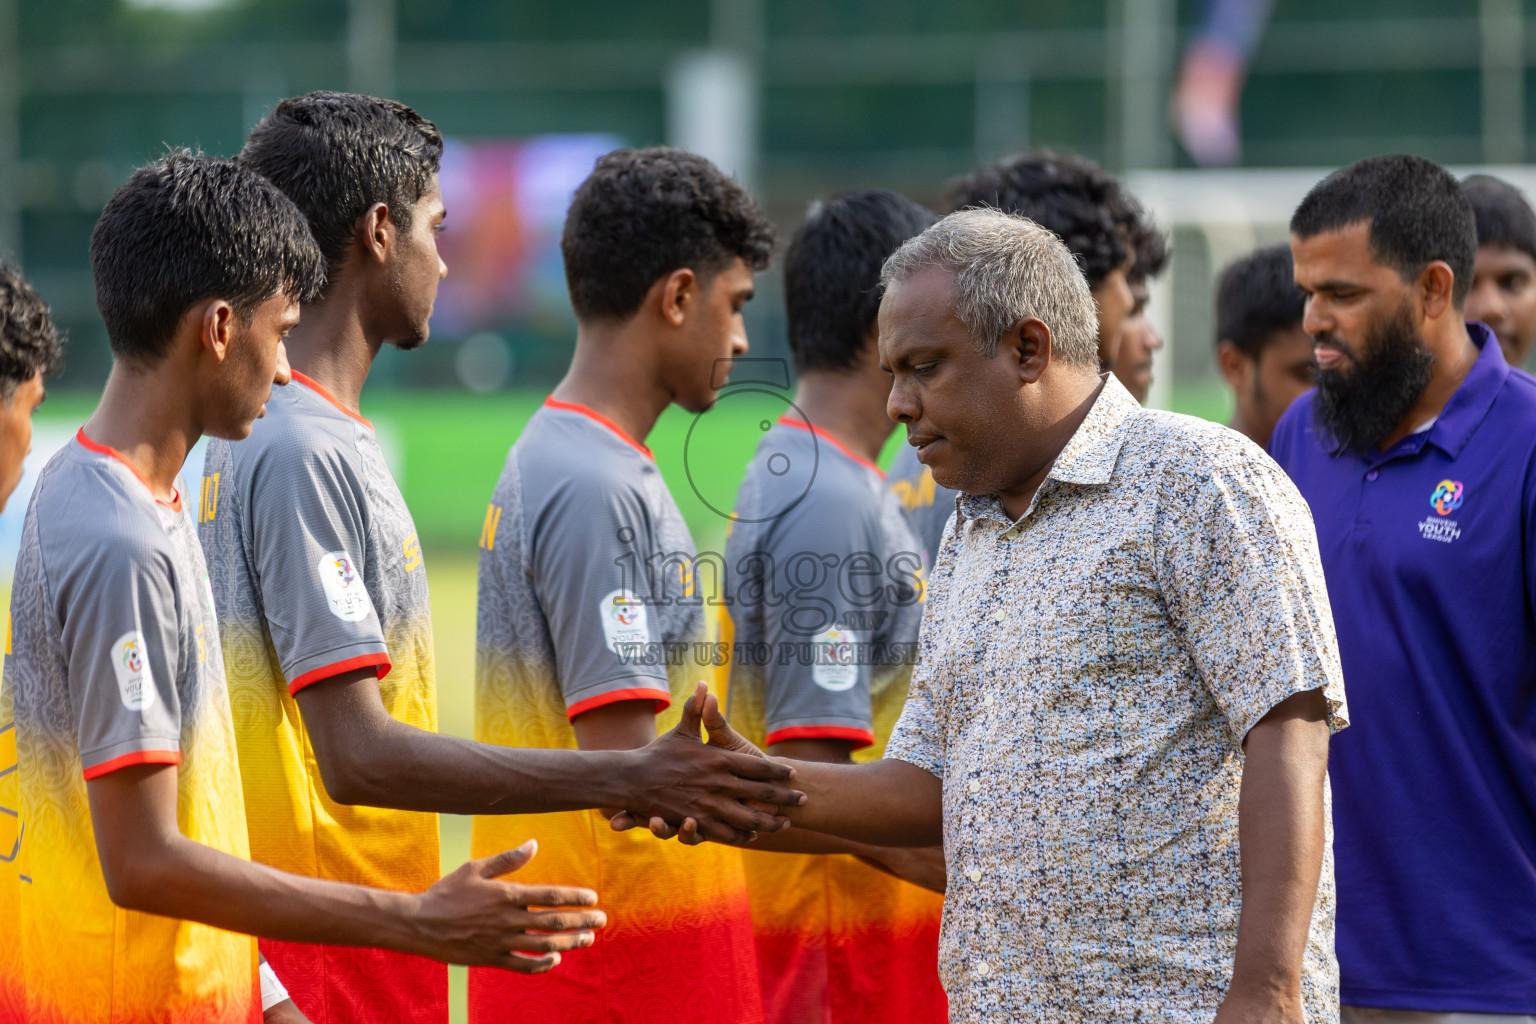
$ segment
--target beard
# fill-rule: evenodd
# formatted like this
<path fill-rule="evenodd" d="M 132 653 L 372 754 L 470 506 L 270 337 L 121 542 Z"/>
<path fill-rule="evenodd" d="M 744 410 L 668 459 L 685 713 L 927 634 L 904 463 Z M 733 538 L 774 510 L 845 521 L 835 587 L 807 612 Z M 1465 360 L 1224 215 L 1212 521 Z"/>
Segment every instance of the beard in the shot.
<path fill-rule="evenodd" d="M 1358 453 L 1373 451 L 1402 421 L 1429 383 L 1433 358 L 1414 329 L 1412 310 L 1405 302 L 1394 315 L 1371 328 L 1365 340 L 1366 356 L 1362 359 L 1350 345 L 1334 335 L 1318 335 L 1315 340 L 1339 347 L 1350 367 L 1347 371 L 1315 368 L 1316 391 L 1313 407 L 1315 423 L 1335 440 L 1343 450 Z"/>

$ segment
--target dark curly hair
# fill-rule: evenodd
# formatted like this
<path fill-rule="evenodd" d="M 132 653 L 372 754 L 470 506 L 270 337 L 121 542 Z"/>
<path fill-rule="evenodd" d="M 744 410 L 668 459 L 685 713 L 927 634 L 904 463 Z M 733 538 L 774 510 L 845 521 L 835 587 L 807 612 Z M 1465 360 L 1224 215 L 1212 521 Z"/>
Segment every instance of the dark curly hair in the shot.
<path fill-rule="evenodd" d="M 247 324 L 257 306 L 282 292 L 301 302 L 313 300 L 324 281 L 324 264 L 302 213 L 274 184 L 231 160 L 201 156 L 180 148 L 154 164 L 136 170 L 108 201 L 91 235 L 90 254 L 98 305 L 114 356 L 151 366 L 166 354 L 179 320 L 192 305 L 208 298 L 223 298 Z"/>
<path fill-rule="evenodd" d="M 706 280 L 739 257 L 755 271 L 768 267 L 774 242 L 773 228 L 742 187 L 701 156 L 668 147 L 616 150 L 599 158 L 592 173 L 577 190 L 565 222 L 561 245 L 571 303 L 579 320 L 625 319 L 635 314 L 654 282 L 680 268 L 690 268 Z"/>
<path fill-rule="evenodd" d="M 949 211 L 985 206 L 1025 216 L 1058 235 L 1076 258 L 1092 289 L 1117 269 L 1124 266 L 1132 251 L 1126 220 L 1130 209 L 1140 215 L 1140 208 L 1115 179 L 1092 161 L 1079 156 L 1040 150 L 1007 157 L 947 184 L 944 194 Z"/>
<path fill-rule="evenodd" d="M 1146 212 L 1128 193 L 1124 193 L 1133 206 L 1126 213 L 1125 230 L 1135 259 L 1128 276 L 1133 284 L 1143 282 L 1158 277 L 1166 268 L 1169 258 L 1168 239 Z"/>
<path fill-rule="evenodd" d="M 1304 296 L 1294 281 L 1292 253 L 1288 244 L 1283 243 L 1258 250 L 1234 262 L 1222 272 L 1217 288 L 1215 310 L 1217 343 L 1229 340 L 1254 361 L 1278 333 L 1300 325 L 1304 316 Z"/>
<path fill-rule="evenodd" d="M 9 403 L 17 386 L 39 374 L 48 375 L 60 367 L 64 339 L 53 324 L 49 308 L 17 269 L 9 263 L 0 262 L 0 398 Z"/>
<path fill-rule="evenodd" d="M 937 220 L 931 212 L 902 195 L 881 188 L 843 193 L 814 204 L 791 240 L 783 264 L 789 342 L 797 371 L 846 369 L 854 364 L 866 345 L 869 332 L 876 320 L 883 290 L 880 285 L 881 269 L 887 257 L 908 239 L 920 233 Z"/>
<path fill-rule="evenodd" d="M 435 125 L 404 104 L 392 100 L 342 92 L 318 91 L 284 100 L 255 126 L 237 159 L 280 187 L 304 213 L 326 262 L 328 277 L 340 268 L 350 248 L 357 220 L 375 203 L 386 203 L 390 217 L 402 231 L 411 228 L 413 206 L 428 192 L 440 165 L 444 139 Z"/>

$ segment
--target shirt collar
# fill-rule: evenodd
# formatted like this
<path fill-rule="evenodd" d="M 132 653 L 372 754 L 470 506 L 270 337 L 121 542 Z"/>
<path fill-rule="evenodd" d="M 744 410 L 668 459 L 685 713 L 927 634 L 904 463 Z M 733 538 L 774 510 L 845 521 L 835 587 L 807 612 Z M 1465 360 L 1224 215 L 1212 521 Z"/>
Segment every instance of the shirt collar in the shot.
<path fill-rule="evenodd" d="M 1454 458 L 1459 456 L 1486 415 L 1509 375 L 1510 369 L 1492 331 L 1481 322 L 1467 323 L 1468 334 L 1480 351 L 1478 358 L 1431 428 L 1426 443 L 1434 445 Z"/>
<path fill-rule="evenodd" d="M 1104 382 L 1088 413 L 1054 461 L 1046 480 L 1079 485 L 1100 485 L 1109 483 L 1127 434 L 1126 426 L 1142 409 L 1113 373 L 1100 375 Z M 1007 519 L 995 494 L 970 495 L 962 493 L 957 500 L 957 507 L 962 516 L 969 518 L 988 517 Z"/>

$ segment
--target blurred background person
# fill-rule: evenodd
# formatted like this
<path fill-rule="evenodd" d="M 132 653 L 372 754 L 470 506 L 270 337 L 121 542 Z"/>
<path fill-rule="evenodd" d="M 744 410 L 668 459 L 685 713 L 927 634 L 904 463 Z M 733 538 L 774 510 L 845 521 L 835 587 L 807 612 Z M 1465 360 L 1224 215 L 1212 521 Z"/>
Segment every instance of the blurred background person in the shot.
<path fill-rule="evenodd" d="M 1223 166 L 1238 163 L 1242 154 L 1240 107 L 1249 63 L 1266 29 L 1275 0 L 1203 0 L 1200 20 L 1182 60 L 1171 104 L 1179 139 L 1196 163 L 1203 166 Z"/>
<path fill-rule="evenodd" d="M 1153 380 L 1154 354 L 1163 348 L 1164 342 L 1149 314 L 1148 307 L 1151 295 L 1151 280 L 1159 276 L 1167 266 L 1169 255 L 1167 238 L 1150 220 L 1137 204 L 1130 202 L 1122 214 L 1136 259 L 1127 280 L 1134 302 L 1124 322 L 1120 347 L 1112 367 L 1114 373 L 1138 402 L 1145 405 Z"/>
<path fill-rule="evenodd" d="M 1293 277 L 1290 246 L 1278 245 L 1259 250 L 1229 265 L 1218 282 L 1215 304 L 1217 332 L 1216 362 L 1233 396 L 1234 406 L 1228 425 L 1262 446 L 1267 446 L 1277 421 L 1296 398 L 1312 386 L 1314 361 L 1312 338 L 1303 327 L 1304 301 Z"/>
<path fill-rule="evenodd" d="M 1536 215 L 1522 193 L 1509 183 L 1488 175 L 1471 175 L 1462 182 L 1463 191 L 1471 204 L 1477 225 L 1478 247 L 1471 289 L 1466 300 L 1466 319 L 1485 323 L 1495 334 L 1511 367 L 1523 366 L 1536 339 Z"/>

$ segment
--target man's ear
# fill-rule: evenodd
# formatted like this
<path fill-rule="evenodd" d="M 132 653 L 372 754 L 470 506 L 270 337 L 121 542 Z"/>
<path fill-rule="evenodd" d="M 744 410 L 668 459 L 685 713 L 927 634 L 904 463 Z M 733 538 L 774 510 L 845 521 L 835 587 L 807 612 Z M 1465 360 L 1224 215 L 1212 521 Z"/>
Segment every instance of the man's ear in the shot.
<path fill-rule="evenodd" d="M 1454 273 L 1445 261 L 1436 260 L 1429 263 L 1420 273 L 1416 286 L 1423 304 L 1425 319 L 1436 319 L 1447 314 L 1453 307 Z"/>
<path fill-rule="evenodd" d="M 191 314 L 197 317 L 201 344 L 218 362 L 222 362 L 227 354 L 234 328 L 235 312 L 230 304 L 222 299 L 212 299 L 205 304 L 200 314 L 195 311 Z"/>
<path fill-rule="evenodd" d="M 1240 391 L 1247 386 L 1247 371 L 1252 364 L 1250 360 L 1235 343 L 1226 338 L 1218 342 L 1216 351 L 1218 368 L 1230 388 L 1235 391 Z"/>
<path fill-rule="evenodd" d="M 1027 384 L 1037 383 L 1050 364 L 1053 351 L 1053 339 L 1048 326 L 1037 317 L 1024 317 L 1007 332 L 999 343 L 1008 347 L 1017 363 L 1017 371 L 1021 382 Z"/>
<path fill-rule="evenodd" d="M 381 264 L 387 257 L 396 226 L 387 204 L 381 202 L 371 205 L 356 221 L 354 235 L 354 244 L 360 254 L 365 254 Z"/>
<path fill-rule="evenodd" d="M 700 285 L 698 278 L 690 268 L 680 268 L 670 273 L 658 283 L 661 316 L 674 327 L 680 327 L 698 304 Z"/>

